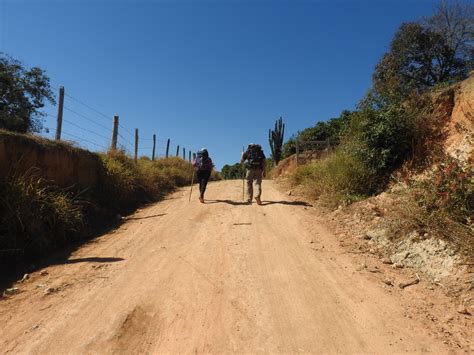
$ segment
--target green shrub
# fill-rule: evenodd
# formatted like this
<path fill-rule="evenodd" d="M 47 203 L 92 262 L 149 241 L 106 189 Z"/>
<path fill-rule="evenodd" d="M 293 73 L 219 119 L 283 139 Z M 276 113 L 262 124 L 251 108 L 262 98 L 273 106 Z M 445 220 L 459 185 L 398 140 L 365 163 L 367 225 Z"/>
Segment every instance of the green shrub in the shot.
<path fill-rule="evenodd" d="M 330 119 L 326 121 L 317 122 L 314 126 L 306 128 L 299 132 L 288 140 L 283 146 L 283 158 L 286 158 L 296 153 L 296 140 L 305 141 L 325 141 L 329 139 L 333 144 L 338 144 L 345 131 L 347 126 L 351 120 L 354 112 L 343 110 L 339 117 Z M 320 150 L 324 148 L 316 145 L 305 144 L 304 146 L 300 146 L 299 150 L 302 152 L 305 150 Z"/>
<path fill-rule="evenodd" d="M 409 109 L 400 102 L 396 100 L 388 100 L 385 98 L 369 95 L 363 101 L 360 106 L 361 109 L 352 118 L 346 137 L 345 143 L 348 147 L 367 168 L 375 172 L 382 179 L 387 178 L 390 173 L 401 165 L 410 152 L 414 134 L 412 122 L 413 118 Z"/>
<path fill-rule="evenodd" d="M 159 198 L 176 187 L 183 186 L 190 184 L 192 175 L 192 165 L 180 158 L 174 157 L 173 158 L 161 159 L 154 161 L 143 159 L 138 160 L 137 168 L 139 172 L 140 181 L 142 186 L 150 197 Z"/>
<path fill-rule="evenodd" d="M 129 208 L 133 209 L 139 203 L 141 192 L 139 171 L 134 163 L 132 159 L 128 158 L 123 152 L 118 151 L 116 152 L 111 152 L 100 155 L 102 166 L 98 190 L 92 199 L 98 199 L 99 203 L 112 212 L 117 213 Z"/>
<path fill-rule="evenodd" d="M 96 194 L 103 204 L 116 212 L 129 210 L 137 207 L 141 203 L 155 201 L 159 199 L 172 190 L 177 187 L 183 186 L 190 183 L 192 172 L 192 165 L 180 158 L 176 157 L 165 159 L 159 159 L 155 161 L 145 158 L 138 159 L 136 163 L 121 151 L 115 151 L 101 155 L 101 160 L 103 165 L 103 169 L 99 191 Z"/>
<path fill-rule="evenodd" d="M 338 149 L 336 152 L 318 161 L 308 164 L 299 167 L 291 177 L 292 183 L 304 186 L 309 195 L 320 200 L 325 204 L 332 206 L 339 204 L 347 204 L 362 198 L 371 192 L 373 188 L 372 185 L 373 176 L 370 176 L 363 163 L 353 154 L 343 149 Z"/>
<path fill-rule="evenodd" d="M 138 187 L 138 171 L 129 158 L 123 155 L 115 154 L 113 155 L 107 154 L 101 156 L 102 162 L 106 175 L 104 183 L 110 184 L 112 186 L 117 188 L 121 194 L 125 193 L 128 198 Z"/>
<path fill-rule="evenodd" d="M 222 167 L 221 174 L 222 179 L 226 180 L 237 179 L 242 179 L 242 177 L 244 173 L 242 164 L 238 163 L 234 163 L 236 164 L 230 165 L 227 164 Z"/>
<path fill-rule="evenodd" d="M 472 169 L 467 169 L 462 166 L 454 158 L 447 158 L 444 162 L 438 165 L 429 178 L 422 181 L 410 180 L 410 186 L 412 189 L 415 200 L 428 214 L 435 215 L 440 213 L 446 214 L 452 219 L 457 222 L 468 226 L 474 233 L 474 174 Z"/>

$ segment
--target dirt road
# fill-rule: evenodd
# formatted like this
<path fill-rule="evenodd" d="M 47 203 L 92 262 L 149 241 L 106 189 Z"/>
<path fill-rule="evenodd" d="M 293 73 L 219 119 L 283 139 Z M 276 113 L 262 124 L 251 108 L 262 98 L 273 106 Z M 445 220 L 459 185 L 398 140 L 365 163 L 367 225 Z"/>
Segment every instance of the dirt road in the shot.
<path fill-rule="evenodd" d="M 406 318 L 398 299 L 386 292 L 381 283 L 372 281 L 357 270 L 353 258 L 341 249 L 335 237 L 313 217 L 311 206 L 290 201 L 269 182 L 264 181 L 264 206 L 240 205 L 241 187 L 240 181 L 212 183 L 207 194 L 208 204 L 202 205 L 195 199 L 189 204 L 186 190 L 178 191 L 164 201 L 139 211 L 117 230 L 77 250 L 66 263 L 50 266 L 31 275 L 29 280 L 17 285 L 22 292 L 0 302 L 0 352 L 51 354 L 78 353 L 98 353 L 283 352 L 352 353 L 447 352 L 445 345 L 414 319 Z"/>

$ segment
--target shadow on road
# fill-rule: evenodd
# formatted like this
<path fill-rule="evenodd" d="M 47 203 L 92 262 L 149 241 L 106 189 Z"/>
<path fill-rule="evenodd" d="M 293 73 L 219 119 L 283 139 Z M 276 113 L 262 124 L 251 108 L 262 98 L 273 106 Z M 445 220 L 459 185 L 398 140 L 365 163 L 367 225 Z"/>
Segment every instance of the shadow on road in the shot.
<path fill-rule="evenodd" d="M 265 206 L 274 204 L 278 204 L 294 206 L 298 206 L 313 207 L 313 205 L 303 201 L 262 201 L 262 206 Z"/>
<path fill-rule="evenodd" d="M 164 201 L 169 200 L 173 200 L 181 198 L 179 197 L 168 197 L 161 199 Z M 181 196 L 182 197 L 185 195 Z"/>
<path fill-rule="evenodd" d="M 260 206 L 265 206 L 269 205 L 278 204 L 294 206 L 298 206 L 313 207 L 313 205 L 303 201 L 262 201 L 262 205 Z M 250 205 L 250 203 L 241 201 L 225 200 L 221 200 L 217 199 L 215 200 L 206 200 L 206 204 L 224 203 L 237 206 L 240 205 Z M 252 203 L 256 204 L 256 201 Z"/>
<path fill-rule="evenodd" d="M 158 214 L 149 216 L 141 217 L 126 217 L 123 219 L 127 221 L 130 220 L 137 220 L 148 219 L 158 217 L 164 216 L 167 214 L 165 213 L 161 214 Z"/>
<path fill-rule="evenodd" d="M 69 259 L 72 253 L 78 249 L 86 243 L 91 244 L 99 242 L 100 237 L 119 227 L 124 220 L 117 220 L 115 224 L 111 223 L 102 227 L 96 226 L 94 231 L 90 234 L 82 238 L 73 239 L 70 244 L 57 251 L 52 251 L 46 256 L 42 258 L 24 257 L 22 252 L 18 254 L 17 259 L 12 259 L 13 256 L 7 259 L 3 259 L 0 252 L 0 295 L 4 289 L 11 287 L 14 283 L 22 278 L 25 273 L 29 274 L 37 271 L 52 265 L 70 264 L 82 262 L 116 262 L 124 260 L 120 258 L 107 258 L 103 257 L 78 259 Z"/>
<path fill-rule="evenodd" d="M 117 257 L 85 257 L 87 258 L 82 258 L 70 259 L 58 262 L 57 264 L 72 264 L 84 262 L 97 262 L 102 263 L 117 262 L 125 260 L 125 259 Z"/>
<path fill-rule="evenodd" d="M 240 205 L 250 205 L 248 204 L 250 203 L 241 201 L 223 200 L 206 200 L 205 203 L 207 204 L 224 203 L 237 206 Z"/>

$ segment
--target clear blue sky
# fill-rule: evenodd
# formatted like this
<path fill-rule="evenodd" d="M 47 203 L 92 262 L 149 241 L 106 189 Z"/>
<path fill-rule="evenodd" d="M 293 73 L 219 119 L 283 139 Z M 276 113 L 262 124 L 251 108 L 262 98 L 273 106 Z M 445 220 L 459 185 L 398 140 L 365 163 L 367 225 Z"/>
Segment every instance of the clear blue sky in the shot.
<path fill-rule="evenodd" d="M 108 119 L 66 97 L 65 106 L 104 125 L 96 125 L 69 111 L 65 111 L 64 131 L 101 145 L 108 145 L 113 114 L 120 114 L 123 137 L 130 143 L 134 141 L 130 133 L 137 126 L 142 137 L 149 139 L 156 132 L 159 142 L 159 154 L 163 153 L 164 140 L 171 137 L 174 154 L 178 144 L 194 151 L 203 146 L 208 148 L 218 167 L 238 161 L 242 146 L 252 142 L 261 143 L 269 156 L 268 130 L 279 116 L 283 116 L 286 126 L 286 138 L 304 128 L 338 115 L 343 109 L 353 109 L 368 89 L 375 64 L 387 49 L 391 38 L 400 24 L 430 14 L 436 2 L 428 0 L 396 0 L 232 1 L 167 1 L 97 0 L 93 1 L 31 0 L 0 0 L 0 50 L 23 62 L 27 67 L 38 66 L 46 70 L 54 87 L 64 85 L 67 93 L 105 114 Z M 140 154 L 149 154 L 150 141 L 141 141 Z M 47 117 L 44 125 L 54 131 L 54 117 Z M 48 106 L 45 110 L 54 116 L 57 108 Z M 96 135 L 76 127 L 69 122 L 100 134 Z M 83 142 L 86 147 L 96 147 Z"/>

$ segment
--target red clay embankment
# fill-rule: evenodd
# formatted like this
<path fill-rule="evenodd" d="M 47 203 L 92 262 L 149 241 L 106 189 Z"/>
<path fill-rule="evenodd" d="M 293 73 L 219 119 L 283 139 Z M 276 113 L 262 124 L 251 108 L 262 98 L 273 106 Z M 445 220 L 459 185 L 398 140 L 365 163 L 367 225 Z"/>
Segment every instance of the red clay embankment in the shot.
<path fill-rule="evenodd" d="M 17 134 L 4 131 L 0 131 L 0 177 L 4 177 L 10 173 L 21 175 L 28 173 L 33 173 L 47 180 L 60 187 L 66 187 L 75 186 L 83 188 L 88 187 L 94 187 L 98 184 L 101 164 L 98 156 L 86 150 L 74 147 L 66 143 L 57 142 L 33 136 Z"/>

